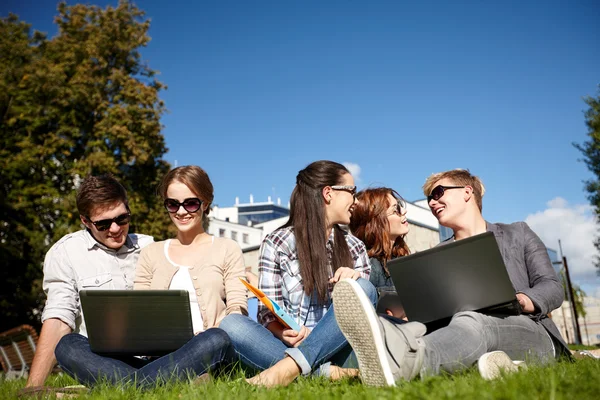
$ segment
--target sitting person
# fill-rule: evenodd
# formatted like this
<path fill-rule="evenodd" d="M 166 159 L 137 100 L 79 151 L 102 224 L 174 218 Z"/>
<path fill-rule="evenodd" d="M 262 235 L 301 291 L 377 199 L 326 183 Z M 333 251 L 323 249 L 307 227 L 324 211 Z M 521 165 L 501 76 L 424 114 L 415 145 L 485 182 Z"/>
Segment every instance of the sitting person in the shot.
<path fill-rule="evenodd" d="M 264 371 L 250 380 L 251 384 L 270 386 L 290 384 L 300 374 L 307 376 L 319 368 L 319 373 L 335 379 L 347 373 L 358 373 L 338 368 L 347 365 L 352 350 L 337 326 L 332 308 L 331 291 L 341 279 L 348 278 L 356 282 L 372 304 L 376 302 L 376 290 L 368 280 L 370 268 L 364 243 L 342 229 L 338 224 L 348 224 L 354 207 L 356 189 L 352 175 L 343 165 L 329 161 L 316 161 L 298 173 L 291 199 L 290 217 L 287 223 L 267 236 L 262 244 L 259 259 L 259 288 L 276 303 L 302 327 L 299 331 L 285 328 L 265 306 L 260 305 L 258 319 L 260 324 L 240 315 L 231 315 L 225 318 L 220 327 L 228 333 L 242 362 L 251 368 Z"/>
<path fill-rule="evenodd" d="M 195 336 L 178 350 L 157 359 L 141 359 L 133 356 L 116 359 L 92 353 L 86 340 L 79 336 L 67 336 L 63 339 L 69 348 L 77 351 L 63 351 L 57 346 L 57 357 L 68 373 L 87 385 L 94 385 L 100 378 L 112 383 L 134 383 L 139 387 L 146 387 L 170 380 L 200 375 L 219 366 L 233 361 L 234 352 L 227 334 L 216 327 L 221 319 L 229 313 L 247 313 L 245 288 L 238 278 L 244 276 L 244 265 L 241 251 L 238 244 L 228 239 L 212 237 L 203 230 L 203 222 L 213 198 L 213 187 L 207 174 L 198 166 L 186 166 L 173 169 L 162 180 L 159 191 L 164 201 L 164 206 L 177 230 L 176 238 L 151 244 L 142 250 L 135 273 L 133 289 L 173 289 L 188 290 L 190 297 L 193 329 Z"/>
<path fill-rule="evenodd" d="M 43 385 L 58 358 L 59 363 L 67 373 L 72 374 L 63 355 L 72 354 L 78 358 L 82 355 L 69 344 L 69 338 L 77 338 L 81 342 L 87 344 L 87 333 L 79 299 L 79 291 L 83 289 L 132 289 L 135 269 L 141 249 L 153 241 L 151 236 L 128 233 L 131 215 L 129 210 L 126 190 L 117 180 L 110 176 L 88 176 L 82 182 L 77 193 L 76 202 L 81 221 L 85 229 L 66 235 L 54 244 L 47 253 L 44 262 L 43 288 L 47 298 L 42 315 L 42 328 L 26 387 L 31 388 Z M 86 359 L 81 358 L 81 363 L 97 371 L 96 367 Z"/>
<path fill-rule="evenodd" d="M 570 353 L 556 326 L 546 314 L 562 305 L 563 289 L 552 266 L 545 246 L 534 232 L 523 221 L 507 225 L 485 222 L 481 213 L 484 187 L 480 179 L 463 170 L 453 170 L 432 175 L 427 180 L 423 188 L 432 212 L 441 225 L 451 228 L 455 234 L 449 241 L 460 240 L 489 231 L 494 233 L 517 297 L 523 311 L 522 315 L 486 315 L 472 311 L 460 312 L 454 315 L 449 325 L 426 335 L 426 327 L 418 322 L 399 323 L 382 316 L 377 316 L 370 302 L 352 281 L 339 282 L 334 289 L 334 307 L 339 326 L 356 352 L 363 382 L 376 386 L 393 385 L 397 379 L 409 380 L 418 376 L 460 372 L 477 363 L 483 377 L 489 379 L 498 375 L 501 369 L 513 370 L 517 368 L 512 359 L 549 363 L 562 354 Z"/>
<path fill-rule="evenodd" d="M 395 293 L 396 291 L 387 267 L 387 262 L 391 259 L 407 255 L 411 252 L 404 240 L 409 228 L 406 213 L 406 203 L 398 193 L 390 188 L 381 187 L 366 189 L 357 194 L 357 202 L 354 208 L 349 226 L 352 233 L 365 244 L 370 258 L 371 271 L 369 279 L 378 290 L 379 294 Z M 396 316 L 391 310 L 387 309 L 382 311 L 399 318 L 405 318 L 405 314 L 399 309 Z"/>

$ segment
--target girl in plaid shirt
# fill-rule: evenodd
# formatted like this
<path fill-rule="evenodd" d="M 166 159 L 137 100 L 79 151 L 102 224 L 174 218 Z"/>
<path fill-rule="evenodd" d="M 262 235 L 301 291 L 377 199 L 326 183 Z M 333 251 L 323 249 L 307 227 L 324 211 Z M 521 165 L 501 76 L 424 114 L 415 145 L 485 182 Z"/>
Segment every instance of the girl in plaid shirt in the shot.
<path fill-rule="evenodd" d="M 266 237 L 262 245 L 259 263 L 259 288 L 282 308 L 301 326 L 301 330 L 286 329 L 266 307 L 259 306 L 258 323 L 243 315 L 228 315 L 219 326 L 228 333 L 241 360 L 247 366 L 264 371 L 247 381 L 253 384 L 268 386 L 287 385 L 301 374 L 306 376 L 314 372 L 333 378 L 357 374 L 358 370 L 344 367 L 354 366 L 351 348 L 338 327 L 333 312 L 331 293 L 335 284 L 343 278 L 355 279 L 375 305 L 377 297 L 376 289 L 369 281 L 370 265 L 364 243 L 338 226 L 349 224 L 355 202 L 356 187 L 352 176 L 343 165 L 330 161 L 315 161 L 298 173 L 295 187 L 290 200 L 290 218 L 286 224 Z"/>

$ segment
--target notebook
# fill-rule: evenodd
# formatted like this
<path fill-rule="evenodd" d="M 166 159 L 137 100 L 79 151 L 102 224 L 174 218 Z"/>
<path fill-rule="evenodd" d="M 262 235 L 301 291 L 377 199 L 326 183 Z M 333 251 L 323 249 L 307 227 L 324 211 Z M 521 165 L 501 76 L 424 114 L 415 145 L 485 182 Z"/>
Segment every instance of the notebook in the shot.
<path fill-rule="evenodd" d="M 284 327 L 292 329 L 298 332 L 301 330 L 300 325 L 288 314 L 275 302 L 266 295 L 259 289 L 255 287 L 251 284 L 242 278 L 239 278 L 242 282 L 270 311 L 277 317 L 279 321 Z"/>
<path fill-rule="evenodd" d="M 193 337 L 193 332 L 188 291 L 182 290 L 80 290 L 80 298 L 91 350 L 96 353 L 110 356 L 130 355 L 161 356 L 177 350 Z"/>
<path fill-rule="evenodd" d="M 421 252 L 389 261 L 387 265 L 397 293 L 409 321 L 419 321 L 425 323 L 448 319 L 459 311 L 478 311 L 490 314 L 519 315 L 521 310 L 495 238 L 491 231 L 475 236 L 443 245 Z"/>

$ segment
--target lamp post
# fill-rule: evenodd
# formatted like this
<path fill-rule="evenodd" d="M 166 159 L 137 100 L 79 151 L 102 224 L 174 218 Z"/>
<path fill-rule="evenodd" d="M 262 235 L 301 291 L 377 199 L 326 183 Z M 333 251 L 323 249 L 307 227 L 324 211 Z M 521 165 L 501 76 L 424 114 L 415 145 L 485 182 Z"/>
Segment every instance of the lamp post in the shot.
<path fill-rule="evenodd" d="M 562 251 L 561 242 L 559 238 L 558 242 L 565 274 L 568 299 L 571 305 L 571 310 L 573 319 L 574 337 L 575 344 L 582 344 L 580 328 L 579 325 L 577 312 L 574 300 L 574 296 L 569 273 L 567 260 Z"/>

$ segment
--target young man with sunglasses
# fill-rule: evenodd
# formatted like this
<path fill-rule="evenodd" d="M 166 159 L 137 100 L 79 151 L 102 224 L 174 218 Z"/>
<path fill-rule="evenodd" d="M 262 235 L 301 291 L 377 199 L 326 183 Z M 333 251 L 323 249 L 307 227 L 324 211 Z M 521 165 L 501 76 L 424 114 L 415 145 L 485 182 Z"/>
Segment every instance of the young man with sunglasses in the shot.
<path fill-rule="evenodd" d="M 466 170 L 457 169 L 429 176 L 423 187 L 430 209 L 441 225 L 451 228 L 454 234 L 447 242 L 463 239 L 490 231 L 494 233 L 522 310 L 522 315 L 492 315 L 469 311 L 456 313 L 448 325 L 426 335 L 426 327 L 418 322 L 401 323 L 377 315 L 370 304 L 352 282 L 338 283 L 333 292 L 335 311 L 340 328 L 357 354 L 362 378 L 365 383 L 378 386 L 393 385 L 400 379 L 409 380 L 421 375 L 430 375 L 463 371 L 477 363 L 482 376 L 487 379 L 497 377 L 501 370 L 515 370 L 523 363 L 512 359 L 549 363 L 562 354 L 569 356 L 569 351 L 556 326 L 546 315 L 563 303 L 563 290 L 549 259 L 546 248 L 537 235 L 523 222 L 508 224 L 489 223 L 482 216 L 482 199 L 485 189 L 480 179 Z"/>
<path fill-rule="evenodd" d="M 42 315 L 42 328 L 26 388 L 42 386 L 56 362 L 55 349 L 62 338 L 71 333 L 87 336 L 86 329 L 79 300 L 79 291 L 83 289 L 132 289 L 135 269 L 141 248 L 154 241 L 151 236 L 128 233 L 130 218 L 126 190 L 117 180 L 110 176 L 88 176 L 80 185 L 76 199 L 77 207 L 85 229 L 66 235 L 53 245 L 46 255 L 44 265 L 43 289 L 48 297 Z"/>

